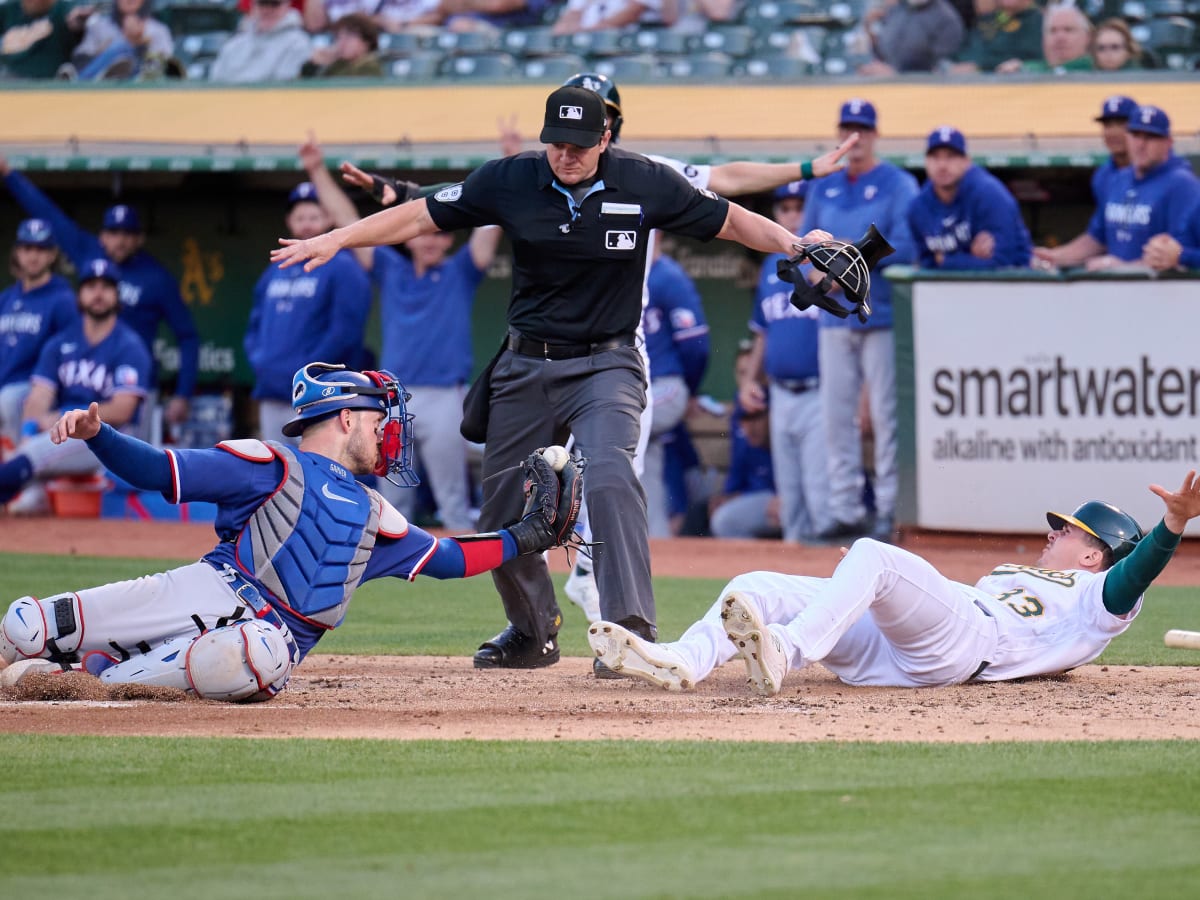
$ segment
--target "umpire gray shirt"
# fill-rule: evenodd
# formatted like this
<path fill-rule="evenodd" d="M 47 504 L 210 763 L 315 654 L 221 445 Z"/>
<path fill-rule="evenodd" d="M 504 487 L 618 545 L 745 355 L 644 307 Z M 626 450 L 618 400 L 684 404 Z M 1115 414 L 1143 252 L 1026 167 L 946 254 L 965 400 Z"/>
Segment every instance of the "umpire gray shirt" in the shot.
<path fill-rule="evenodd" d="M 589 343 L 634 333 L 640 321 L 648 235 L 655 228 L 707 241 L 718 235 L 728 215 L 728 201 L 709 192 L 697 190 L 674 170 L 639 155 L 610 146 L 601 156 L 595 182 L 580 203 L 564 186 L 558 184 L 543 151 L 533 151 L 488 162 L 471 173 L 464 182 L 445 188 L 426 200 L 434 224 L 446 231 L 494 223 L 504 227 L 513 248 L 513 291 L 508 312 L 508 325 L 531 339 L 553 343 Z"/>

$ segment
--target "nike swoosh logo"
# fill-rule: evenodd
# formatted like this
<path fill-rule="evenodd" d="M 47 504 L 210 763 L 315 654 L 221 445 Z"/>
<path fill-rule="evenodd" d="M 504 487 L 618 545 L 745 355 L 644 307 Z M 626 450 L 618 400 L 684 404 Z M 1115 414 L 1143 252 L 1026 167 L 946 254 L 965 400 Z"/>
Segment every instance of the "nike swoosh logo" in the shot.
<path fill-rule="evenodd" d="M 331 500 L 349 503 L 353 505 L 357 505 L 356 500 L 339 495 L 330 491 L 328 484 L 323 484 L 321 491 L 322 495 Z"/>

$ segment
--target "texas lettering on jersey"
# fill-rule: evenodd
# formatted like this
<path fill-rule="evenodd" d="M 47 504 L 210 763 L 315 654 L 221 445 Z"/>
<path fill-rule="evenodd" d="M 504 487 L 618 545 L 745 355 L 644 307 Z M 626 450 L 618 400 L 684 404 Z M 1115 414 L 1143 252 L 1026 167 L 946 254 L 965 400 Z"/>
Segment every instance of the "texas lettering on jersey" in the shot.
<path fill-rule="evenodd" d="M 139 383 L 137 368 L 127 365 L 118 365 L 110 369 L 106 364 L 87 359 L 66 360 L 57 367 L 58 382 L 62 388 L 82 387 L 102 397 L 110 397 L 116 387 L 136 387 Z"/>

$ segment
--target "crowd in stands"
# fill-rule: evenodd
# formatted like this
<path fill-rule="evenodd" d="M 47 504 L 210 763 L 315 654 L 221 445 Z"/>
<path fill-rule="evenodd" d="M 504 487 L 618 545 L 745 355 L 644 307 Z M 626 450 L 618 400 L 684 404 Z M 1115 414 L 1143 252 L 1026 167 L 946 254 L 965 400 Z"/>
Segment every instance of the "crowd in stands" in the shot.
<path fill-rule="evenodd" d="M 1188 70 L 1200 67 L 1199 5 L 1167 0 L 1086 0 L 1042 4 L 1034 0 L 739 0 L 198 0 L 118 0 L 103 4 L 73 0 L 4 0 L 0 5 L 0 77 L 24 79 L 137 80 L 176 77 L 242 83 L 292 80 L 298 77 L 452 79 L 558 78 L 588 68 L 624 81 L 688 78 L 795 79 L 815 74 L 887 77 L 899 73 L 1051 73 L 1161 68 Z"/>

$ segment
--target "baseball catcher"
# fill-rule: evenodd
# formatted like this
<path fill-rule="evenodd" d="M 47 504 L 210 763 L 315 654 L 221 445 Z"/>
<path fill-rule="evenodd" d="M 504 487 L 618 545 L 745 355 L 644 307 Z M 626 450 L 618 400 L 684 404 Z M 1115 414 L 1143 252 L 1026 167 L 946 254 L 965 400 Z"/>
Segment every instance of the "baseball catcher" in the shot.
<path fill-rule="evenodd" d="M 791 304 L 802 310 L 815 305 L 840 318 L 846 318 L 853 312 L 864 325 L 871 313 L 869 300 L 870 288 L 870 270 L 882 259 L 896 251 L 872 224 L 865 235 L 854 244 L 832 239 L 805 245 L 794 245 L 797 255 L 778 262 L 777 273 L 780 280 L 794 285 Z M 806 261 L 826 276 L 813 285 L 805 277 L 801 268 Z M 828 295 L 835 285 L 841 288 L 851 306 L 848 310 Z"/>
<path fill-rule="evenodd" d="M 536 452 L 523 462 L 525 505 L 519 520 L 496 532 L 438 539 L 406 521 L 381 495 L 355 478 L 373 473 L 405 486 L 417 483 L 409 464 L 412 423 L 403 386 L 389 372 L 358 371 L 312 362 L 294 374 L 292 419 L 283 432 L 301 438 L 298 448 L 256 440 L 227 440 L 210 449 L 161 450 L 102 423 L 97 404 L 66 412 L 52 429 L 53 441 L 82 440 L 110 471 L 141 489 L 159 491 L 171 502 L 205 501 L 217 504 L 217 545 L 198 562 L 155 575 L 40 599 L 29 595 L 13 602 L 0 623 L 0 668 L 21 659 L 45 659 L 47 668 L 82 669 L 108 683 L 139 683 L 178 688 L 204 698 L 229 701 L 265 701 L 283 689 L 292 671 L 325 633 L 342 623 L 358 585 L 387 575 L 411 580 L 422 574 L 442 579 L 470 577 L 525 554 L 542 553 L 572 537 L 582 489 L 581 462 L 567 461 L 558 472 Z"/>

